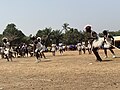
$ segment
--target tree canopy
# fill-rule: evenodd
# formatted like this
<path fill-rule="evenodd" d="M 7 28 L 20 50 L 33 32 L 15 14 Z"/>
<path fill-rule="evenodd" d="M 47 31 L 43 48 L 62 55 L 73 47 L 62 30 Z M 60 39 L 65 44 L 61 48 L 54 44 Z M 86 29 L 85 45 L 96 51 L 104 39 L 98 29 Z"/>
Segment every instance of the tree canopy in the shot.
<path fill-rule="evenodd" d="M 9 38 L 8 39 L 12 44 L 16 44 L 14 43 L 19 44 L 21 42 L 25 42 L 23 41 L 26 36 L 22 33 L 22 31 L 17 29 L 15 24 L 11 23 L 12 24 L 8 24 L 4 30 L 3 33 L 3 37 Z"/>
<path fill-rule="evenodd" d="M 45 46 L 49 46 L 53 43 L 57 44 L 57 46 L 60 42 L 61 43 L 68 45 L 72 44 L 73 45 L 77 44 L 79 42 L 86 41 L 86 34 L 83 30 L 83 33 L 82 31 L 75 28 L 70 27 L 68 23 L 64 23 L 62 26 L 62 29 L 60 30 L 61 29 L 57 30 L 53 30 L 51 27 L 40 30 L 37 31 L 36 36 L 36 37 L 40 37 L 42 38 L 42 42 Z M 31 34 L 28 36 L 25 35 L 22 31 L 23 30 L 19 30 L 17 29 L 15 24 L 11 23 L 12 24 L 8 24 L 4 30 L 2 34 L 0 34 L 0 46 L 2 43 L 2 39 L 3 37 L 7 37 L 11 43 L 13 45 L 17 45 L 21 43 L 25 43 L 29 44 L 31 43 L 31 39 L 30 38 L 32 34 Z M 108 32 L 111 34 L 115 36 L 120 36 L 120 30 L 116 31 L 114 31 Z M 103 36 L 103 34 L 101 33 L 99 33 L 99 36 Z M 65 32 L 62 31 L 64 30 Z"/>

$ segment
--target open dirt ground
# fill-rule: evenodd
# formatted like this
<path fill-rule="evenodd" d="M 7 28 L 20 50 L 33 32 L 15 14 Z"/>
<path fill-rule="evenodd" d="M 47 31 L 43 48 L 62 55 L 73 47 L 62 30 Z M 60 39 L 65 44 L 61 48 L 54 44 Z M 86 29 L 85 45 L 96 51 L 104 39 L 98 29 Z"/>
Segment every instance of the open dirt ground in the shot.
<path fill-rule="evenodd" d="M 119 50 L 115 50 L 116 56 L 118 56 L 118 57 L 113 59 L 111 54 L 109 50 L 109 58 L 105 59 L 104 58 L 105 54 L 104 56 L 103 50 L 101 50 L 99 51 L 101 56 L 104 61 L 102 62 L 97 62 L 95 61 L 95 57 L 93 54 L 89 55 L 88 53 L 82 55 L 78 55 L 78 51 L 67 51 L 61 56 L 58 51 L 56 54 L 56 56 L 52 56 L 52 54 L 50 53 L 45 53 L 47 59 L 43 59 L 42 57 L 42 61 L 39 63 L 35 63 L 35 57 L 23 58 L 15 58 L 14 57 L 13 62 L 6 62 L 6 60 L 4 59 L 0 59 L 0 90 L 120 90 L 120 60 L 119 55 L 120 57 L 120 52 Z"/>

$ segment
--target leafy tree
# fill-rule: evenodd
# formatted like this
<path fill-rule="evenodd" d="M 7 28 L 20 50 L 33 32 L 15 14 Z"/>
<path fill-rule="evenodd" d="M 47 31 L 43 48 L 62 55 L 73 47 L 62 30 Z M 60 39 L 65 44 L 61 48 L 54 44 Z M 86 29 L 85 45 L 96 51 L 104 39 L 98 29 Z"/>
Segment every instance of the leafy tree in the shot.
<path fill-rule="evenodd" d="M 50 28 L 46 28 L 42 30 L 38 30 L 37 34 L 36 32 L 36 37 L 41 37 L 42 39 L 42 43 L 46 45 L 44 46 L 49 46 L 53 43 L 56 43 L 57 45 L 61 42 L 67 45 L 72 44 L 77 44 L 79 42 L 85 41 L 86 43 L 87 39 L 87 33 L 83 31 L 84 32 L 80 31 L 76 30 L 78 29 L 72 28 L 70 27 L 68 23 L 64 23 L 62 26 L 62 30 L 52 30 L 51 26 Z M 21 42 L 27 43 L 28 43 L 28 44 L 32 42 L 30 38 L 31 36 L 32 35 L 28 36 L 25 36 L 25 35 L 22 31 L 17 29 L 15 24 L 11 23 L 12 24 L 8 24 L 4 30 L 2 35 L 1 33 L 0 36 L 0 45 L 2 45 L 2 39 L 3 37 L 7 37 L 12 44 L 13 45 L 23 43 Z M 116 31 L 109 31 L 110 34 L 114 36 L 120 36 L 120 30 Z M 103 34 L 101 33 L 98 34 L 100 35 L 98 36 L 103 37 Z M 65 31 L 63 34 L 63 30 Z"/>
<path fill-rule="evenodd" d="M 54 44 L 59 45 L 59 43 L 63 41 L 63 34 L 61 30 L 53 30 L 51 35 L 52 43 L 56 43 Z"/>
<path fill-rule="evenodd" d="M 22 41 L 23 43 L 22 38 L 26 37 L 22 32 L 22 31 L 17 29 L 15 24 L 12 23 L 7 25 L 5 30 L 3 32 L 3 36 L 8 38 L 11 43 L 14 44 L 20 44 Z"/>
<path fill-rule="evenodd" d="M 114 36 L 120 36 L 120 30 L 116 31 L 110 31 L 109 33 Z"/>
<path fill-rule="evenodd" d="M 52 32 L 52 28 L 50 27 L 51 28 L 46 28 L 42 30 L 38 30 L 37 34 L 36 35 L 37 37 L 41 37 L 42 39 L 42 43 L 45 44 L 46 47 L 50 45 L 51 45 L 52 41 L 51 43 L 51 39 L 50 36 Z"/>
<path fill-rule="evenodd" d="M 63 27 L 62 32 L 64 29 L 66 33 L 68 30 L 69 28 L 70 30 L 70 28 L 68 23 L 64 23 L 62 27 Z"/>
<path fill-rule="evenodd" d="M 83 37 L 82 32 L 81 34 L 81 30 L 80 32 L 76 29 L 73 28 L 69 28 L 71 29 L 65 33 L 64 36 L 64 43 L 68 45 L 70 44 L 74 44 L 74 45 L 81 41 Z"/>
<path fill-rule="evenodd" d="M 3 36 L 4 35 L 0 34 L 0 46 L 2 46 L 2 40 Z"/>
<path fill-rule="evenodd" d="M 109 34 L 115 36 L 120 36 L 120 30 L 116 31 L 108 31 Z M 102 37 L 103 37 L 103 33 L 99 33 L 99 36 Z"/>
<path fill-rule="evenodd" d="M 37 37 L 41 37 L 45 35 L 47 36 L 51 33 L 52 29 L 51 26 L 50 28 L 46 28 L 42 30 L 38 30 L 38 31 L 36 35 Z"/>

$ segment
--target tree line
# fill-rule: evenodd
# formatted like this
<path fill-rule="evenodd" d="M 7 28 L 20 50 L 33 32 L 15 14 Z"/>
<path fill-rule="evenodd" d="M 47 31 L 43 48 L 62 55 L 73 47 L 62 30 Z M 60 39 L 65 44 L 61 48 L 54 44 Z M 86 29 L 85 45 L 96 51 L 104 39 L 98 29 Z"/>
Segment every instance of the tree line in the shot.
<path fill-rule="evenodd" d="M 60 43 L 62 43 L 66 45 L 75 45 L 79 42 L 82 42 L 87 40 L 88 39 L 84 37 L 87 37 L 85 36 L 86 34 L 83 30 L 79 30 L 75 28 L 70 27 L 68 23 L 64 23 L 62 26 L 62 29 L 60 30 L 61 29 L 57 30 L 53 30 L 51 27 L 42 29 L 43 30 L 38 30 L 35 36 L 37 37 L 41 37 L 43 45 L 44 43 L 46 47 L 47 46 L 51 46 L 52 43 L 54 43 L 58 45 Z M 32 34 L 31 34 L 28 36 L 25 35 L 22 31 L 23 30 L 19 30 L 17 29 L 15 24 L 11 23 L 12 24 L 8 24 L 4 30 L 2 34 L 0 34 L 0 45 L 2 45 L 3 41 L 2 43 L 2 38 L 5 37 L 7 37 L 9 41 L 11 44 L 12 45 L 18 45 L 22 43 L 24 43 L 28 44 L 32 43 L 31 36 L 32 38 Z M 108 32 L 111 34 L 115 36 L 120 36 L 120 30 L 116 31 L 114 31 Z M 102 33 L 98 33 L 100 34 L 98 35 L 102 37 L 103 35 Z"/>

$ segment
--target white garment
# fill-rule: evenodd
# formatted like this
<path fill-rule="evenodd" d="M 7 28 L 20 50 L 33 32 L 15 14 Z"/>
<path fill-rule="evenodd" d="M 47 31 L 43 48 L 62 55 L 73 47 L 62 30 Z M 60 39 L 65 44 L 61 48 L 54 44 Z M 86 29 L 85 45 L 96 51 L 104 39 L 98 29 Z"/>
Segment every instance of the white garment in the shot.
<path fill-rule="evenodd" d="M 56 49 L 55 47 L 51 47 L 53 48 L 50 50 L 54 52 Z"/>
<path fill-rule="evenodd" d="M 43 46 L 41 43 L 42 42 L 38 42 L 36 45 L 36 49 L 35 51 L 36 53 L 39 49 L 40 52 L 42 52 Z"/>
<path fill-rule="evenodd" d="M 111 42 L 110 44 L 107 40 L 104 44 L 104 48 L 110 48 L 111 46 Z"/>
<path fill-rule="evenodd" d="M 90 49 L 92 48 L 92 47 L 90 43 L 88 45 L 89 50 Z"/>
<path fill-rule="evenodd" d="M 96 38 L 93 42 L 92 47 L 96 48 L 100 48 L 102 45 L 104 41 L 103 39 L 99 38 L 97 40 Z"/>
<path fill-rule="evenodd" d="M 63 47 L 61 46 L 59 46 L 59 50 L 63 50 Z"/>
<path fill-rule="evenodd" d="M 46 49 L 45 45 L 42 45 L 42 51 L 45 51 Z"/>
<path fill-rule="evenodd" d="M 6 43 L 4 43 L 4 45 L 6 48 L 10 48 L 10 43 L 8 42 Z"/>
<path fill-rule="evenodd" d="M 80 47 L 83 49 L 85 49 L 86 48 L 84 44 Z"/>
<path fill-rule="evenodd" d="M 80 51 L 81 50 L 81 46 L 77 46 L 77 50 Z"/>
<path fill-rule="evenodd" d="M 4 53 L 5 55 L 9 55 L 9 49 L 7 48 L 5 48 Z"/>

